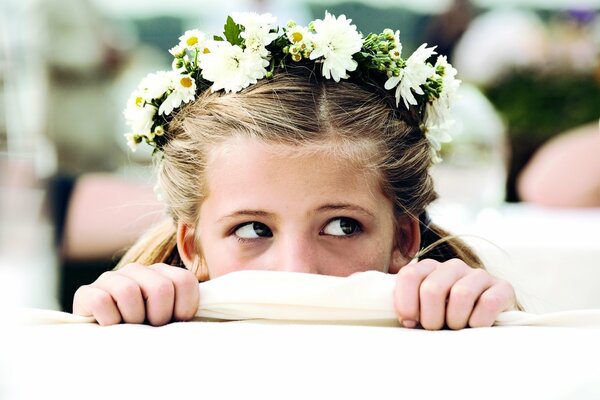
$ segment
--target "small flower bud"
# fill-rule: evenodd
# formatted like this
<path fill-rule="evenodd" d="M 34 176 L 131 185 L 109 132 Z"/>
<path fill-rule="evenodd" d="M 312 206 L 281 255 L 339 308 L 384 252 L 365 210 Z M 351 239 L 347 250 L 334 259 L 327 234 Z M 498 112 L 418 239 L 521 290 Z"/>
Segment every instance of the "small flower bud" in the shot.
<path fill-rule="evenodd" d="M 181 58 L 176 58 L 175 60 L 174 58 L 172 65 L 173 69 L 179 69 L 183 67 L 184 65 L 184 60 Z"/>
<path fill-rule="evenodd" d="M 296 54 L 292 54 L 292 60 L 296 62 L 297 62 L 301 61 L 302 57 L 302 55 L 297 53 Z"/>
<path fill-rule="evenodd" d="M 395 32 L 392 30 L 388 28 L 386 28 L 385 30 L 384 28 L 383 34 L 387 40 L 392 41 L 394 41 L 395 37 Z"/>

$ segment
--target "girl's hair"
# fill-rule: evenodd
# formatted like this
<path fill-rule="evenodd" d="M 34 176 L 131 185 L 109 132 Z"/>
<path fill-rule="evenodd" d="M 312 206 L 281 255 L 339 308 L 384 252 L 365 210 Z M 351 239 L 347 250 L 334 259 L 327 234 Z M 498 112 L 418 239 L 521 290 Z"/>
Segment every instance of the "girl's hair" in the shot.
<path fill-rule="evenodd" d="M 437 198 L 429 171 L 431 163 L 431 147 L 420 128 L 422 116 L 412 108 L 408 111 L 403 104 L 396 106 L 394 97 L 382 89 L 383 84 L 375 82 L 371 84 L 343 81 L 338 83 L 323 79 L 307 68 L 298 67 L 274 74 L 273 79 L 264 79 L 237 93 L 211 92 L 207 90 L 194 101 L 182 108 L 167 127 L 168 141 L 164 147 L 164 157 L 158 167 L 158 180 L 172 219 L 160 225 L 143 237 L 125 254 L 118 266 L 133 262 L 148 264 L 160 262 L 182 266 L 176 244 L 176 223 L 181 222 L 193 228 L 198 224 L 199 209 L 208 192 L 206 181 L 207 156 L 212 148 L 233 137 L 248 137 L 269 143 L 291 146 L 300 153 L 316 149 L 347 157 L 379 176 L 383 193 L 393 201 L 396 219 L 405 216 L 420 220 L 422 236 L 420 257 L 443 261 L 453 258 L 460 258 L 472 267 L 482 267 L 481 261 L 468 246 L 424 218 L 426 207 Z"/>

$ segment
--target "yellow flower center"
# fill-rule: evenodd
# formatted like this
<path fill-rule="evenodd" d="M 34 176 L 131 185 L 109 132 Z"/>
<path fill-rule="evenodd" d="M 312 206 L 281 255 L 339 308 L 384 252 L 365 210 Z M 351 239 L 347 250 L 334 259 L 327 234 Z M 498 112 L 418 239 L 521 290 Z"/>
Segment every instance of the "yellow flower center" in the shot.
<path fill-rule="evenodd" d="M 143 98 L 138 96 L 139 97 L 136 97 L 135 101 L 135 105 L 139 107 L 142 107 L 143 105 Z"/>
<path fill-rule="evenodd" d="M 188 88 L 192 87 L 192 85 L 193 83 L 191 78 L 187 77 L 182 77 L 184 78 L 181 78 L 180 82 L 183 87 Z"/>
<path fill-rule="evenodd" d="M 186 42 L 188 46 L 193 46 L 198 43 L 198 38 L 194 36 L 190 37 L 189 37 Z"/>
<path fill-rule="evenodd" d="M 291 38 L 293 43 L 297 43 L 303 40 L 303 36 L 301 32 L 294 32 L 293 34 L 292 32 Z"/>
<path fill-rule="evenodd" d="M 203 54 L 207 54 L 211 52 L 210 51 L 207 47 L 204 47 L 203 52 Z"/>

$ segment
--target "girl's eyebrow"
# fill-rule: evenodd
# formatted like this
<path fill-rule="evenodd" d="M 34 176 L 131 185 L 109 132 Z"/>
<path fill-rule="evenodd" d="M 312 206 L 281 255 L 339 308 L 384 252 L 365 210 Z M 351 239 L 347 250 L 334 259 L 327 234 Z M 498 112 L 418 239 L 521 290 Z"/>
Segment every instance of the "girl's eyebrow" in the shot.
<path fill-rule="evenodd" d="M 358 205 L 346 203 L 332 203 L 328 204 L 325 204 L 319 207 L 315 211 L 314 213 L 328 211 L 353 211 L 367 216 L 368 217 L 375 218 L 375 214 L 371 211 Z M 222 217 L 216 221 L 221 223 L 227 220 L 242 217 L 259 217 L 271 219 L 277 219 L 276 214 L 261 210 L 242 209 Z"/>
<path fill-rule="evenodd" d="M 332 203 L 330 204 L 326 204 L 321 206 L 316 210 L 317 212 L 326 211 L 352 211 L 360 213 L 372 218 L 375 218 L 375 213 L 365 208 L 355 204 L 343 203 Z"/>
<path fill-rule="evenodd" d="M 217 220 L 218 223 L 223 222 L 228 219 L 231 219 L 241 217 L 256 217 L 271 218 L 275 218 L 275 214 L 265 211 L 261 210 L 257 210 L 243 209 L 244 210 L 239 210 L 225 216 L 224 216 Z"/>

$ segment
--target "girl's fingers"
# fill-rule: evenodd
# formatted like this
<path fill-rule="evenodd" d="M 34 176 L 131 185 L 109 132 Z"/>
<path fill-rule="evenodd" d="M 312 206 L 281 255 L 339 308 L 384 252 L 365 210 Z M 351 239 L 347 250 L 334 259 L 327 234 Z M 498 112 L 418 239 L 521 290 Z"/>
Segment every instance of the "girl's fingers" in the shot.
<path fill-rule="evenodd" d="M 406 327 L 415 327 L 420 318 L 420 311 L 419 292 L 421 284 L 428 275 L 435 270 L 439 262 L 432 260 L 424 260 L 417 263 L 407 265 L 400 269 L 397 275 L 394 293 L 394 307 L 399 321 Z"/>
<path fill-rule="evenodd" d="M 111 296 L 117 308 L 123 322 L 130 323 L 136 323 L 140 324 L 144 322 L 145 318 L 145 308 L 144 299 L 138 283 L 133 279 L 118 272 L 110 271 L 104 273 L 90 286 L 102 290 Z"/>
<path fill-rule="evenodd" d="M 515 308 L 515 295 L 514 290 L 508 282 L 501 280 L 497 280 L 495 284 L 481 294 L 469 319 L 469 326 L 474 327 L 487 327 L 492 326 L 496 318 L 501 312 Z"/>
<path fill-rule="evenodd" d="M 488 273 L 481 269 L 472 269 L 468 274 L 454 284 L 451 288 L 446 309 L 446 324 L 451 329 L 461 329 L 467 326 L 475 305 L 480 296 L 488 289 L 493 286 L 495 279 Z"/>
<path fill-rule="evenodd" d="M 93 316 L 100 325 L 110 325 L 120 323 L 122 319 L 116 304 L 111 295 L 107 292 L 101 289 L 93 287 L 89 285 L 79 287 L 74 296 L 73 307 L 73 313 L 77 315 L 86 316 Z"/>
<path fill-rule="evenodd" d="M 128 323 L 142 323 L 146 320 L 152 325 L 164 325 L 173 319 L 178 320 L 191 320 L 197 311 L 199 299 L 198 283 L 196 277 L 191 271 L 162 264 L 156 264 L 149 267 L 137 264 L 130 264 L 117 271 L 110 271 L 103 274 L 91 285 L 83 286 L 77 291 L 74 297 L 73 308 L 75 314 L 86 316 L 94 316 L 101 325 L 117 324 L 122 321 Z"/>
<path fill-rule="evenodd" d="M 514 308 L 516 303 L 514 290 L 508 282 L 497 279 L 484 270 L 471 268 L 461 260 L 454 259 L 442 263 L 432 260 L 424 260 L 404 267 L 398 272 L 394 294 L 394 306 L 399 320 L 404 326 L 413 327 L 419 322 L 426 329 L 435 330 L 443 328 L 445 323 L 450 329 L 459 329 L 469 326 L 474 327 L 491 326 L 500 312 Z"/>
<path fill-rule="evenodd" d="M 192 319 L 195 315 L 199 306 L 199 292 L 198 281 L 194 273 L 184 268 L 179 268 L 164 264 L 156 264 L 147 268 L 149 268 L 161 274 L 170 280 L 173 284 L 175 290 L 174 295 L 173 319 L 177 321 L 187 321 Z"/>
<path fill-rule="evenodd" d="M 163 325 L 171 321 L 173 314 L 175 298 L 175 288 L 173 282 L 165 276 L 147 267 L 136 264 L 129 264 L 116 272 L 132 279 L 138 283 L 142 295 L 145 302 L 146 319 L 152 325 L 156 326 Z"/>
<path fill-rule="evenodd" d="M 421 284 L 419 292 L 420 306 L 420 322 L 423 328 L 430 330 L 438 330 L 443 328 L 446 318 L 446 301 L 453 286 L 464 277 L 473 271 L 473 270 L 460 260 L 451 260 L 441 264 L 432 272 L 427 276 Z"/>

